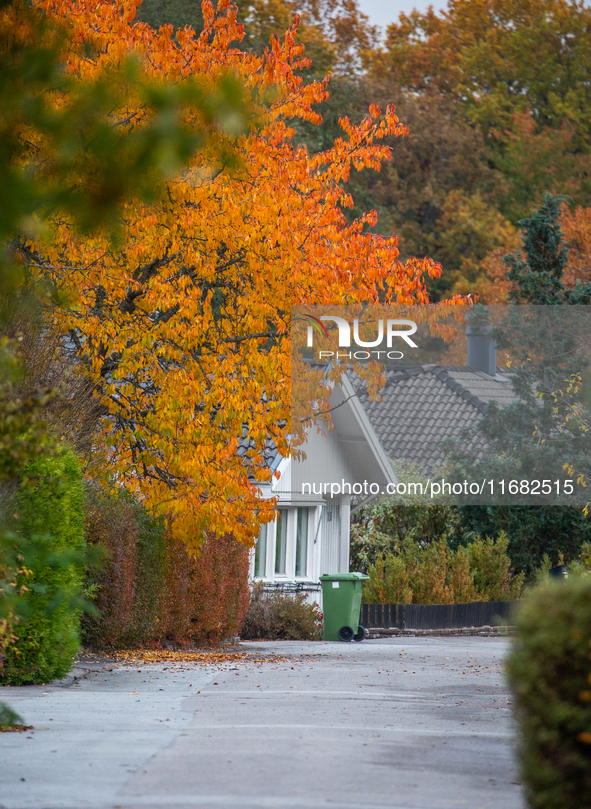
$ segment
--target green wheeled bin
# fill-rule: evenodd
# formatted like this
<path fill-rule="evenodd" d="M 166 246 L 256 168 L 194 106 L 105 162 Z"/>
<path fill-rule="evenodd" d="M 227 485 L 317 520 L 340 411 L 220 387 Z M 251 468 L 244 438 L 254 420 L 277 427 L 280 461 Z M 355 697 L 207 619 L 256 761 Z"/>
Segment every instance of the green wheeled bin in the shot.
<path fill-rule="evenodd" d="M 323 639 L 331 641 L 362 641 L 365 637 L 365 630 L 359 624 L 363 582 L 369 578 L 366 574 L 355 572 L 327 574 L 320 576 L 323 595 Z"/>

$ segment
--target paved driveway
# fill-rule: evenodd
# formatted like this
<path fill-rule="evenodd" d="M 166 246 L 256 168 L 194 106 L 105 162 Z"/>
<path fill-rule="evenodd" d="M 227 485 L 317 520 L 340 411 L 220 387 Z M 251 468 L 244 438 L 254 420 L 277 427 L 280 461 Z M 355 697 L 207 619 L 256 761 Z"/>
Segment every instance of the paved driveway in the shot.
<path fill-rule="evenodd" d="M 503 682 L 502 663 L 508 644 L 503 638 L 412 638 L 350 643 L 242 643 L 239 650 L 281 657 L 260 665 L 252 662 L 212 667 L 166 664 L 99 668 L 92 662 L 74 672 L 81 678 L 61 685 L 0 689 L 0 698 L 12 704 L 35 729 L 29 732 L 0 734 L 0 808 L 5 809 L 141 809 L 201 807 L 317 809 L 350 809 L 354 807 L 402 809 L 523 809 L 515 762 L 509 697 Z"/>

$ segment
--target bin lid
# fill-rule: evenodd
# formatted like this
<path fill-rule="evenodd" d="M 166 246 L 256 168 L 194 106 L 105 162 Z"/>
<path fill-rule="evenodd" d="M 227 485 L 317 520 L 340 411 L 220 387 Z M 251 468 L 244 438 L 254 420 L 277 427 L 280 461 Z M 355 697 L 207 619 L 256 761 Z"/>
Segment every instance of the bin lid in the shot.
<path fill-rule="evenodd" d="M 326 581 L 361 580 L 368 580 L 369 576 L 359 572 L 348 572 L 344 573 L 324 574 L 319 577 L 321 582 Z"/>

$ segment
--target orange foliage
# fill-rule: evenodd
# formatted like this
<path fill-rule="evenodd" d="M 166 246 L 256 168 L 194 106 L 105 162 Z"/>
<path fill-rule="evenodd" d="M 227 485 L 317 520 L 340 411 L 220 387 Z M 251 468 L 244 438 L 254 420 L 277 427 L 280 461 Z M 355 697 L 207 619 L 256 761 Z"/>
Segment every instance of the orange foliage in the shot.
<path fill-rule="evenodd" d="M 187 27 L 173 39 L 171 25 L 155 30 L 134 20 L 138 0 L 38 0 L 35 7 L 67 27 L 68 39 L 63 55 L 65 69 L 79 80 L 92 80 L 120 72 L 131 53 L 137 57 L 147 81 L 169 83 L 196 80 L 207 92 L 223 74 L 232 73 L 256 99 L 257 126 L 231 142 L 241 160 L 231 172 L 220 160 L 220 150 L 207 142 L 182 173 L 170 180 L 165 195 L 149 203 L 137 201 L 125 205 L 118 242 L 101 232 L 81 240 L 67 214 L 53 217 L 51 239 L 28 246 L 27 255 L 37 275 L 47 275 L 71 299 L 55 313 L 56 324 L 75 341 L 81 366 L 93 382 L 106 414 L 95 458 L 109 457 L 106 473 L 141 496 L 147 508 L 171 517 L 174 535 L 195 551 L 210 530 L 251 544 L 260 524 L 272 518 L 274 502 L 262 500 L 254 481 L 270 476 L 262 454 L 270 438 L 284 455 L 289 452 L 290 366 L 290 311 L 293 304 L 340 304 L 387 301 L 421 305 L 428 302 L 423 274 L 439 275 L 441 267 L 427 259 L 398 262 L 398 239 L 366 232 L 377 220 L 373 210 L 349 224 L 342 209 L 353 205 L 343 186 L 352 170 L 377 169 L 391 154 L 382 139 L 407 133 L 390 106 L 384 113 L 375 104 L 358 127 L 341 118 L 342 135 L 329 150 L 312 155 L 292 142 L 291 118 L 322 122 L 312 106 L 327 97 L 327 81 L 304 85 L 295 71 L 302 59 L 302 47 L 295 43 L 297 20 L 281 42 L 275 38 L 261 57 L 231 46 L 243 36 L 235 8 L 220 0 L 216 13 L 210 1 L 203 4 L 205 27 L 199 38 Z M 136 131 L 149 117 L 131 83 L 108 122 L 124 131 Z M 202 126 L 199 108 L 186 110 L 186 123 Z M 252 442 L 245 456 L 238 453 L 240 438 L 247 432 Z M 53 99 L 58 107 L 65 100 L 56 89 Z"/>
<path fill-rule="evenodd" d="M 249 550 L 230 536 L 208 535 L 197 559 L 189 557 L 185 545 L 165 532 L 162 522 L 149 517 L 138 504 L 125 497 L 103 498 L 95 491 L 86 502 L 86 533 L 89 541 L 106 549 L 107 555 L 102 565 L 89 572 L 88 582 L 92 588 L 94 602 L 101 613 L 99 618 L 84 617 L 84 637 L 86 642 L 98 648 L 117 648 L 159 644 L 170 641 L 182 644 L 214 645 L 226 637 L 239 634 L 249 602 L 248 582 Z"/>
<path fill-rule="evenodd" d="M 578 280 L 585 282 L 591 281 L 591 208 L 577 208 L 572 212 L 565 205 L 561 221 L 565 238 L 568 244 L 569 257 L 564 276 L 564 283 L 569 288 L 573 288 Z"/>
<path fill-rule="evenodd" d="M 102 646 L 117 646 L 131 642 L 144 616 L 137 613 L 137 591 L 143 584 L 137 551 L 139 535 L 139 528 L 132 503 L 119 500 L 87 497 L 85 505 L 86 518 L 85 531 L 88 542 L 94 545 L 100 544 L 108 553 L 98 570 L 92 570 L 93 601 L 100 613 L 100 621 L 84 615 L 83 624 L 87 641 Z"/>
<path fill-rule="evenodd" d="M 230 536 L 218 536 L 209 534 L 197 559 L 188 558 L 186 548 L 180 540 L 168 539 L 165 557 L 166 583 L 162 601 L 159 626 L 153 637 L 159 641 L 170 640 L 180 643 L 196 643 L 200 645 L 215 645 L 224 638 L 238 635 L 249 603 L 248 579 L 249 550 Z"/>

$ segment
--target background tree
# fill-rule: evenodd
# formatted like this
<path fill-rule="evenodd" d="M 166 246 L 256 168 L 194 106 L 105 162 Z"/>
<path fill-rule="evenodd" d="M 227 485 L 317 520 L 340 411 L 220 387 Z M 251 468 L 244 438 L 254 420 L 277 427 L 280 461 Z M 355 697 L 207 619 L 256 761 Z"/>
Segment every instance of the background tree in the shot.
<path fill-rule="evenodd" d="M 474 432 L 485 437 L 489 449 L 483 459 L 454 456 L 459 476 L 477 472 L 479 478 L 542 480 L 572 478 L 575 495 L 561 499 L 565 506 L 548 505 L 556 496 L 531 506 L 507 506 L 502 498 L 492 506 L 466 506 L 460 509 L 464 540 L 478 534 L 504 530 L 510 538 L 509 552 L 516 565 L 530 573 L 541 562 L 546 552 L 557 565 L 560 553 L 569 561 L 577 557 L 583 542 L 588 540 L 590 529 L 582 509 L 587 499 L 583 484 L 589 473 L 588 397 L 580 374 L 588 375 L 589 359 L 587 345 L 588 316 L 586 307 L 576 306 L 589 302 L 590 284 L 580 282 L 568 289 L 563 280 L 569 257 L 561 226 L 561 199 L 547 195 L 538 210 L 521 222 L 523 251 L 503 258 L 510 284 L 509 298 L 513 303 L 528 304 L 529 308 L 509 306 L 495 334 L 500 348 L 510 350 L 514 361 L 512 383 L 518 401 L 504 408 L 490 402 Z M 565 505 L 570 499 L 576 504 L 571 509 Z M 574 304 L 565 312 L 563 307 Z"/>
<path fill-rule="evenodd" d="M 479 535 L 495 537 L 504 531 L 509 540 L 507 550 L 513 569 L 518 572 L 524 572 L 530 581 L 536 571 L 542 567 L 545 554 L 554 566 L 560 563 L 561 555 L 567 562 L 577 559 L 583 545 L 591 540 L 591 523 L 580 507 L 552 506 L 509 506 L 497 504 L 493 506 L 463 506 L 458 508 L 458 515 L 461 525 L 460 541 L 467 543 Z"/>
<path fill-rule="evenodd" d="M 534 214 L 520 222 L 524 230 L 524 249 L 525 257 L 515 254 L 509 255 L 503 260 L 508 269 L 507 279 L 517 286 L 509 292 L 509 300 L 514 303 L 523 303 L 539 305 L 588 305 L 591 300 L 591 283 L 582 283 L 579 278 L 572 289 L 566 288 L 563 279 L 568 262 L 568 245 L 565 243 L 560 222 L 561 206 L 562 198 L 545 195 L 543 203 Z"/>
<path fill-rule="evenodd" d="M 436 296 L 469 287 L 486 303 L 492 289 L 476 269 L 484 246 L 469 228 L 463 233 L 457 225 L 454 244 L 464 244 L 458 256 L 439 235 L 446 232 L 443 203 L 448 193 L 459 188 L 461 208 L 469 209 L 476 192 L 490 210 L 476 218 L 486 233 L 495 214 L 501 219 L 491 230 L 497 240 L 507 228 L 506 219 L 514 226 L 542 200 L 543 193 L 568 194 L 577 205 L 590 205 L 589 166 L 590 145 L 587 106 L 589 64 L 590 10 L 581 3 L 553 0 L 485 2 L 481 0 L 451 0 L 445 10 L 403 15 L 389 27 L 384 46 L 370 52 L 365 83 L 375 79 L 395 93 L 397 102 L 412 97 L 426 110 L 436 100 L 447 117 L 482 136 L 482 149 L 471 154 L 472 163 L 479 164 L 476 172 L 460 162 L 461 181 L 450 186 L 445 175 L 437 185 L 446 191 L 430 210 L 432 221 L 426 226 L 429 237 L 433 231 L 436 239 L 418 249 L 408 243 L 408 248 L 417 255 L 429 255 L 443 263 L 443 273 L 432 293 Z M 410 124 L 410 140 L 423 137 L 430 120 L 425 115 L 416 127 Z M 420 174 L 414 176 L 417 188 L 430 191 L 435 186 L 422 184 Z M 410 204 L 411 219 L 420 222 L 420 210 Z M 400 211 L 400 200 L 392 198 L 389 206 L 393 213 Z M 408 232 L 400 230 L 403 252 Z M 500 250 L 512 249 L 496 241 Z M 464 153 L 458 141 L 458 155 Z M 412 176 L 415 169 L 406 164 Z"/>
<path fill-rule="evenodd" d="M 565 120 L 577 127 L 579 144 L 589 142 L 589 124 L 585 111 L 589 103 L 591 12 L 582 2 L 551 0 L 509 0 L 449 0 L 447 8 L 438 14 L 432 8 L 423 14 L 415 11 L 408 15 L 401 14 L 398 22 L 388 27 L 385 49 L 375 57 L 375 70 L 383 74 L 393 73 L 403 87 L 419 92 L 437 89 L 463 108 L 469 120 L 485 131 L 512 129 L 513 114 L 530 111 L 538 127 L 560 128 Z"/>

